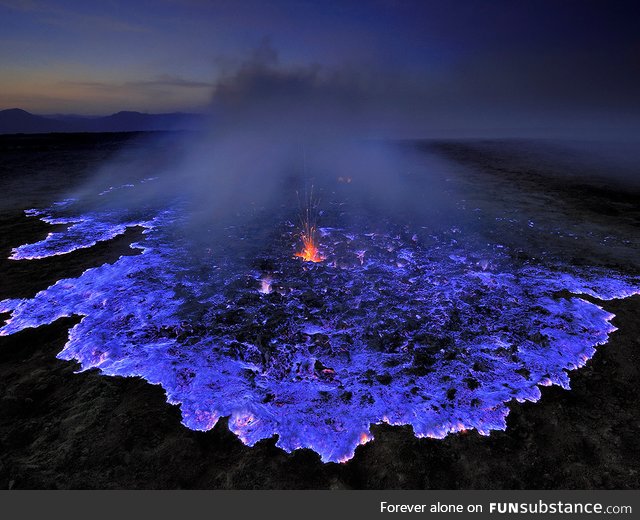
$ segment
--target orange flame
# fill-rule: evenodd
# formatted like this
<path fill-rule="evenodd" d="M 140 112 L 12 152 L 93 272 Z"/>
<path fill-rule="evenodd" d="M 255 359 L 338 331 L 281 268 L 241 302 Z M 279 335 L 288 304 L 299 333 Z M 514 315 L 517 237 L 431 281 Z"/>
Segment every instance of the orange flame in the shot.
<path fill-rule="evenodd" d="M 318 263 L 324 260 L 324 258 L 320 253 L 315 238 L 315 229 L 311 227 L 305 232 L 301 233 L 301 238 L 303 243 L 303 247 L 302 251 L 296 253 L 295 256 L 301 258 L 305 261 Z"/>
<path fill-rule="evenodd" d="M 313 185 L 309 194 L 305 194 L 305 202 L 300 204 L 300 219 L 301 229 L 300 236 L 303 246 L 302 251 L 296 253 L 295 256 L 302 259 L 307 262 L 312 262 L 317 263 L 325 260 L 319 250 L 317 236 L 317 225 L 318 211 L 317 213 L 318 202 L 313 195 Z"/>

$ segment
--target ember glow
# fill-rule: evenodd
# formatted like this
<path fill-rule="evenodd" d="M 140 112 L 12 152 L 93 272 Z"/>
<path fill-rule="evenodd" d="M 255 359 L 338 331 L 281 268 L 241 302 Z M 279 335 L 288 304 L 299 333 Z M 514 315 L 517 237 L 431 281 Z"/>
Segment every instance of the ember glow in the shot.
<path fill-rule="evenodd" d="M 519 259 L 503 244 L 491 243 L 461 227 L 432 231 L 389 222 L 385 232 L 356 225 L 321 228 L 324 260 L 311 268 L 287 253 L 298 232 L 278 217 L 259 224 L 273 226 L 275 239 L 268 241 L 255 259 L 240 263 L 238 251 L 176 239 L 175 228 L 187 215 L 180 204 L 140 216 L 124 210 L 80 211 L 71 203 L 28 214 L 40 219 L 63 219 L 82 223 L 14 251 L 29 251 L 28 258 L 47 257 L 86 247 L 133 224 L 145 228 L 143 241 L 132 245 L 143 253 L 90 269 L 77 278 L 61 280 L 31 298 L 0 301 L 0 313 L 11 314 L 0 332 L 4 336 L 74 315 L 83 317 L 71 330 L 59 359 L 78 361 L 82 370 L 96 368 L 108 376 L 138 376 L 165 389 L 168 402 L 180 406 L 184 425 L 195 430 L 211 430 L 221 417 L 229 417 L 229 428 L 248 446 L 277 434 L 277 446 L 288 452 L 301 448 L 313 449 L 326 462 L 343 462 L 352 458 L 357 447 L 372 440 L 371 424 L 411 425 L 416 436 L 438 438 L 475 428 L 482 436 L 506 427 L 509 401 L 538 401 L 541 386 L 555 384 L 569 389 L 568 371 L 584 366 L 613 330 L 613 315 L 581 295 L 606 300 L 640 293 L 640 280 L 610 270 Z M 250 224 L 229 228 L 230 242 L 238 247 L 253 233 Z M 315 241 L 308 259 L 320 258 Z"/>
<path fill-rule="evenodd" d="M 301 227 L 300 237 L 302 244 L 302 250 L 296 253 L 295 256 L 302 259 L 306 262 L 312 262 L 317 263 L 321 262 L 325 259 L 321 254 L 319 250 L 317 235 L 318 203 L 313 197 L 313 188 L 306 198 L 304 207 L 301 210 L 301 217 L 300 215 Z"/>
<path fill-rule="evenodd" d="M 317 245 L 316 232 L 314 226 L 301 233 L 301 238 L 303 245 L 302 251 L 296 253 L 295 256 L 301 258 L 307 262 L 313 262 L 317 263 L 323 261 L 324 259 L 320 253 Z"/>

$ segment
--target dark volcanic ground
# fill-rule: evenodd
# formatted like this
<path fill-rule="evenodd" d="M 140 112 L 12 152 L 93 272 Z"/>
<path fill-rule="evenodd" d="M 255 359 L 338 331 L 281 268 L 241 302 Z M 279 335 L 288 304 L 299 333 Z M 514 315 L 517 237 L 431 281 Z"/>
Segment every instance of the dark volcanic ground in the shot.
<path fill-rule="evenodd" d="M 474 432 L 448 436 L 444 440 L 416 439 L 409 427 L 373 426 L 375 441 L 358 448 L 355 457 L 346 464 L 323 464 L 316 453 L 304 449 L 289 455 L 274 446 L 274 440 L 260 442 L 253 449 L 244 445 L 220 422 L 211 432 L 194 432 L 180 425 L 180 410 L 166 403 L 162 389 L 140 380 L 100 376 L 96 370 L 74 375 L 74 365 L 55 359 L 76 319 L 62 319 L 53 325 L 0 338 L 0 488 L 478 488 L 640 488 L 640 396 L 640 296 L 602 303 L 605 309 L 617 315 L 613 322 L 619 329 L 584 368 L 571 373 L 571 391 L 545 386 L 539 403 L 513 404 L 507 430 L 482 437 Z M 84 269 L 117 259 L 122 254 L 135 254 L 127 246 L 139 238 L 135 230 L 107 243 L 59 257 L 24 263 L 5 260 L 13 246 L 41 238 L 51 227 L 22 215 L 23 208 L 47 204 L 91 173 L 96 165 L 141 136 L 112 134 L 100 136 L 0 137 L 0 180 L 5 188 L 0 205 L 0 298 L 30 296 L 62 277 L 79 275 Z M 518 143 L 450 142 L 427 144 L 487 182 L 509 181 L 536 195 L 564 200 L 563 210 L 578 219 L 618 225 L 637 238 L 640 224 L 640 194 L 613 182 L 559 174 L 551 163 L 533 161 Z M 621 258 L 616 250 L 598 251 L 598 262 L 637 266 L 638 258 Z M 576 252 L 576 262 L 589 260 L 581 250 Z"/>

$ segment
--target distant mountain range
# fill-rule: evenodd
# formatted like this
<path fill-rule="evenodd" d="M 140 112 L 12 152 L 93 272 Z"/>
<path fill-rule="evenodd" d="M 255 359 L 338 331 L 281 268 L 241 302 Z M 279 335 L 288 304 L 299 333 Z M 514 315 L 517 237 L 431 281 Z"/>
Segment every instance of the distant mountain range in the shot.
<path fill-rule="evenodd" d="M 123 111 L 107 116 L 90 116 L 64 115 L 44 116 L 32 114 L 22 109 L 15 108 L 0 111 L 0 134 L 31 133 L 109 132 L 149 131 L 168 130 L 190 130 L 195 129 L 202 123 L 204 116 L 200 114 L 182 113 L 151 114 L 129 111 Z"/>

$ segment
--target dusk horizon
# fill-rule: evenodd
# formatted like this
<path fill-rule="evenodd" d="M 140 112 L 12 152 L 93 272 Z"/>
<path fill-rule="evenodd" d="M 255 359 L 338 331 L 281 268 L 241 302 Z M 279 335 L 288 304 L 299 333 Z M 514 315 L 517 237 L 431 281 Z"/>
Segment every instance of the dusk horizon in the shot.
<path fill-rule="evenodd" d="M 226 81 L 256 65 L 274 75 L 326 83 L 333 82 L 348 95 L 366 99 L 371 125 L 384 136 L 431 136 L 455 132 L 473 134 L 493 129 L 522 136 L 544 129 L 566 134 L 635 133 L 640 129 L 640 75 L 635 63 L 640 40 L 633 2 L 619 1 L 611 5 L 597 1 L 525 2 L 460 0 L 446 5 L 440 2 L 336 2 L 284 1 L 268 4 L 255 0 L 244 2 L 114 2 L 107 4 L 88 4 L 76 1 L 0 0 L 0 22 L 0 106 L 45 115 L 105 116 L 125 110 L 146 113 L 209 113 Z"/>

